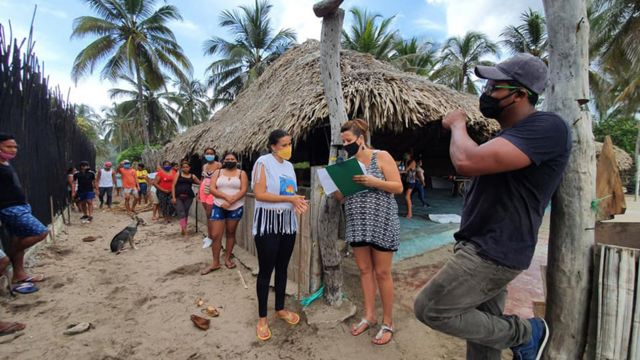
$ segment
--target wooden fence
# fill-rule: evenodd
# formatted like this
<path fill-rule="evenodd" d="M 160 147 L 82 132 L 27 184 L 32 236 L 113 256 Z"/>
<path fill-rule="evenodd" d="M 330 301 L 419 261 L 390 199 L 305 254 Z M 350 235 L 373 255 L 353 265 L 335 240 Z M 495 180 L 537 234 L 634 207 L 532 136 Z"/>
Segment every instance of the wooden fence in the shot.
<path fill-rule="evenodd" d="M 596 227 L 596 237 L 598 244 L 595 251 L 594 274 L 589 335 L 586 358 L 598 360 L 640 360 L 640 274 L 639 269 L 640 247 L 640 223 L 598 223 Z"/>
<path fill-rule="evenodd" d="M 317 243 L 312 237 L 311 221 L 312 215 L 310 211 L 298 217 L 299 228 L 293 253 L 288 269 L 288 279 L 297 283 L 301 286 L 303 296 L 315 291 L 320 286 L 321 278 L 319 267 L 319 256 Z M 245 199 L 244 214 L 238 226 L 236 237 L 236 245 L 247 251 L 250 254 L 257 257 L 257 254 L 252 233 L 252 228 L 255 205 L 255 198 L 254 194 L 248 193 Z M 195 217 L 195 208 L 198 207 L 198 220 L 202 227 L 201 232 L 206 233 L 206 219 L 200 203 L 196 203 L 192 208 L 191 215 Z M 305 193 L 308 189 L 300 189 Z"/>
<path fill-rule="evenodd" d="M 42 223 L 49 224 L 53 214 L 61 213 L 68 203 L 66 169 L 84 160 L 94 164 L 95 148 L 89 139 L 85 136 L 77 125 L 73 106 L 63 101 L 60 91 L 49 88 L 48 80 L 34 53 L 34 41 L 25 39 L 20 44 L 16 39 L 6 39 L 4 28 L 0 24 L 0 132 L 13 133 L 20 147 L 17 157 L 11 163 L 17 172 L 34 214 Z"/>

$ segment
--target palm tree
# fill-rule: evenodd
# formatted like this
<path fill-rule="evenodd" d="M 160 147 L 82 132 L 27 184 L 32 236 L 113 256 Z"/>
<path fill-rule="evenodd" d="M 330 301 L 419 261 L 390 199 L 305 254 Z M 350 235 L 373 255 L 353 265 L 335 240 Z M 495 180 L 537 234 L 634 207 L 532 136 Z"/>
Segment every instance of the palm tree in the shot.
<path fill-rule="evenodd" d="M 596 50 L 599 56 L 598 64 L 611 79 L 611 93 L 614 98 L 612 107 L 613 111 L 620 109 L 637 120 L 640 106 L 640 47 L 637 39 L 640 32 L 640 3 L 636 0 L 593 0 L 593 14 L 591 21 L 593 38 L 592 45 Z M 636 168 L 638 169 L 640 158 L 640 123 L 636 138 L 635 151 Z M 640 189 L 640 171 L 636 171 L 635 199 L 637 200 Z"/>
<path fill-rule="evenodd" d="M 165 24 L 170 20 L 183 20 L 177 8 L 166 4 L 156 7 L 157 0 L 84 0 L 99 17 L 85 16 L 74 19 L 72 38 L 81 38 L 87 36 L 97 36 L 95 40 L 81 51 L 75 58 L 71 74 L 74 81 L 92 72 L 98 63 L 108 58 L 101 72 L 101 78 L 116 81 L 121 75 L 131 75 L 136 79 L 137 99 L 142 105 L 144 92 L 144 82 L 156 87 L 165 84 L 164 72 L 168 72 L 180 79 L 185 79 L 184 70 L 191 71 L 191 64 L 178 44 L 173 33 Z M 143 137 L 145 146 L 149 147 L 150 141 L 149 126 L 143 110 L 139 112 L 140 122 L 143 126 Z"/>
<path fill-rule="evenodd" d="M 119 103 L 123 111 L 130 119 L 139 118 L 139 113 L 142 112 L 148 113 L 149 122 L 148 122 L 151 139 L 156 143 L 163 143 L 168 140 L 176 134 L 178 130 L 176 122 L 172 116 L 173 109 L 168 105 L 168 100 L 171 93 L 159 90 L 163 88 L 154 88 L 146 82 L 143 84 L 144 88 L 142 107 L 139 106 L 138 95 L 137 90 L 131 90 L 137 88 L 137 82 L 133 79 L 127 76 L 121 76 L 120 79 L 131 86 L 132 89 L 118 88 L 114 88 L 109 91 L 109 95 L 113 99 L 124 97 L 130 99 Z"/>
<path fill-rule="evenodd" d="M 463 91 L 474 94 L 478 94 L 478 90 L 473 80 L 472 76 L 473 70 L 476 65 L 489 65 L 493 63 L 481 60 L 484 57 L 491 55 L 498 55 L 498 47 L 496 43 L 491 42 L 485 34 L 471 31 L 467 33 L 462 37 L 451 37 L 445 43 L 441 51 L 441 55 L 439 61 L 439 67 L 432 73 L 432 78 L 439 82 L 451 87 L 459 91 Z"/>
<path fill-rule="evenodd" d="M 210 113 L 208 103 L 208 99 L 206 91 L 206 86 L 196 79 L 190 79 L 187 83 L 180 82 L 176 83 L 178 91 L 170 94 L 167 99 L 171 103 L 175 105 L 175 108 L 171 108 L 171 112 L 181 126 L 188 127 L 207 120 Z"/>
<path fill-rule="evenodd" d="M 75 105 L 75 110 L 76 122 L 81 131 L 93 144 L 96 150 L 96 156 L 100 158 L 106 157 L 109 153 L 109 149 L 107 145 L 100 136 L 101 132 L 100 126 L 101 120 L 100 115 L 95 112 L 91 107 L 85 104 Z"/>
<path fill-rule="evenodd" d="M 528 53 L 546 61 L 547 57 L 547 49 L 548 45 L 545 18 L 542 14 L 529 8 L 527 12 L 522 13 L 520 18 L 523 23 L 517 26 L 511 25 L 506 27 L 500 36 L 504 39 L 501 43 L 513 53 Z"/>
<path fill-rule="evenodd" d="M 239 10 L 224 10 L 220 16 L 220 26 L 229 29 L 233 34 L 235 40 L 229 41 L 217 36 L 212 37 L 204 43 L 204 55 L 221 55 L 222 59 L 212 62 L 206 70 L 210 74 L 207 83 L 208 87 L 213 87 L 214 93 L 211 106 L 225 105 L 231 102 L 240 91 L 263 73 L 266 67 L 296 42 L 296 34 L 292 29 L 286 28 L 275 32 L 271 24 L 270 13 L 272 6 L 267 0 L 255 0 L 253 7 L 245 6 L 240 6 Z"/>
<path fill-rule="evenodd" d="M 390 58 L 394 51 L 394 47 L 398 34 L 397 30 L 391 31 L 390 28 L 395 17 L 383 18 L 382 15 L 371 13 L 367 10 L 356 7 L 352 7 L 349 11 L 354 19 L 349 33 L 343 29 L 342 34 L 342 45 L 344 48 L 371 54 L 377 59 L 381 59 L 385 60 Z"/>
<path fill-rule="evenodd" d="M 103 115 L 100 125 L 101 132 L 105 141 L 115 146 L 117 153 L 133 145 L 141 144 L 142 133 L 140 132 L 139 119 L 130 117 L 130 111 L 120 104 L 113 103 L 111 107 L 106 107 L 102 109 Z"/>
<path fill-rule="evenodd" d="M 640 83 L 640 44 L 637 39 L 640 32 L 640 2 L 633 0 L 594 0 L 593 5 L 592 32 L 593 36 L 592 45 L 596 50 L 599 56 L 599 63 L 605 70 L 617 72 L 613 76 L 615 83 L 616 102 L 622 103 L 631 113 L 638 112 Z"/>
<path fill-rule="evenodd" d="M 399 39 L 394 45 L 394 53 L 391 57 L 391 63 L 403 71 L 415 73 L 419 75 L 427 76 L 431 74 L 436 64 L 437 60 L 436 58 L 437 50 L 433 43 L 429 42 L 420 43 L 416 37 L 412 37 L 411 39 L 405 40 Z"/>

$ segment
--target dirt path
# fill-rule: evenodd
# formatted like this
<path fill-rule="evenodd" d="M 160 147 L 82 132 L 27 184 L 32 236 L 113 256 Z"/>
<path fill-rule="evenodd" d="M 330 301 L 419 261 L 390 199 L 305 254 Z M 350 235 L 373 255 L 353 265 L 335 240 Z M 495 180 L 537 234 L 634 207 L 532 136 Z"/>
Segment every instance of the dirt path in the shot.
<path fill-rule="evenodd" d="M 113 255 L 108 248 L 111 237 L 129 223 L 130 219 L 122 214 L 97 211 L 94 223 L 80 226 L 78 213 L 72 215 L 74 224 L 58 235 L 56 243 L 42 246 L 30 270 L 35 273 L 45 273 L 48 279 L 35 294 L 1 298 L 2 318 L 25 322 L 28 326 L 24 335 L 9 343 L 0 345 L 0 359 L 210 359 L 459 359 L 464 357 L 464 347 L 461 341 L 436 333 L 416 321 L 409 305 L 414 289 L 398 289 L 395 313 L 397 333 L 392 343 L 383 347 L 372 346 L 369 336 L 351 337 L 346 324 L 330 330 L 317 329 L 304 323 L 294 328 L 272 319 L 273 339 L 263 344 L 256 339 L 254 327 L 256 322 L 255 278 L 243 266 L 239 267 L 250 288 L 242 287 L 237 271 L 224 269 L 205 276 L 199 275 L 199 271 L 209 259 L 211 253 L 201 249 L 200 235 L 195 235 L 185 242 L 177 233 L 177 225 L 163 225 L 151 222 L 149 212 L 141 214 L 149 225 L 140 227 L 136 239 L 138 250 Z M 207 303 L 222 308 L 220 317 L 213 319 L 211 328 L 208 332 L 196 329 L 189 320 L 189 315 L 200 312 L 193 302 L 199 297 L 206 299 Z M 360 305 L 357 270 L 349 258 L 345 265 L 346 294 Z M 69 337 L 62 334 L 68 324 L 90 321 L 96 327 L 85 333 Z M 441 256 L 425 255 L 423 263 L 442 261 Z M 399 266 L 395 277 L 411 276 Z M 94 242 L 82 242 L 87 235 L 100 237 Z M 287 304 L 295 307 L 295 301 L 288 297 Z"/>

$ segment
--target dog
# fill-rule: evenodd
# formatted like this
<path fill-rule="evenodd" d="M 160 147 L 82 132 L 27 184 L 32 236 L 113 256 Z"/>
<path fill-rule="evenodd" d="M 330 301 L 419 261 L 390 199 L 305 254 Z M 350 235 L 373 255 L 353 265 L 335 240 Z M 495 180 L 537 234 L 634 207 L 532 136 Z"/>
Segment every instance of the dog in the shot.
<path fill-rule="evenodd" d="M 133 218 L 134 222 L 126 227 L 112 238 L 110 248 L 112 252 L 119 254 L 124 246 L 125 242 L 128 241 L 132 249 L 137 249 L 134 244 L 133 239 L 137 231 L 137 227 L 142 224 L 145 225 L 144 220 L 136 216 Z"/>

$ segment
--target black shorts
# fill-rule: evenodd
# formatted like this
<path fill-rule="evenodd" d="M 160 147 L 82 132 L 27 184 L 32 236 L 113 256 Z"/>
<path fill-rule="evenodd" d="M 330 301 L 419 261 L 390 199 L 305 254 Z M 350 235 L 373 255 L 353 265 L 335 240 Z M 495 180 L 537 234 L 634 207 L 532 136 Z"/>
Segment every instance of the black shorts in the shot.
<path fill-rule="evenodd" d="M 352 242 L 348 244 L 352 247 L 362 247 L 369 246 L 373 248 L 378 251 L 387 252 L 394 252 L 398 250 L 395 250 L 389 249 L 372 243 L 366 242 L 362 241 L 364 242 Z"/>

